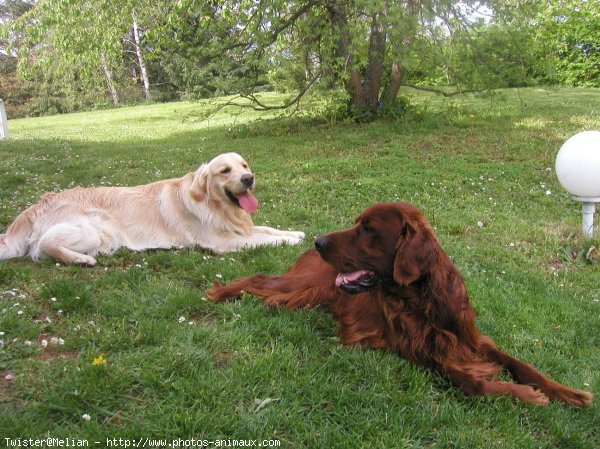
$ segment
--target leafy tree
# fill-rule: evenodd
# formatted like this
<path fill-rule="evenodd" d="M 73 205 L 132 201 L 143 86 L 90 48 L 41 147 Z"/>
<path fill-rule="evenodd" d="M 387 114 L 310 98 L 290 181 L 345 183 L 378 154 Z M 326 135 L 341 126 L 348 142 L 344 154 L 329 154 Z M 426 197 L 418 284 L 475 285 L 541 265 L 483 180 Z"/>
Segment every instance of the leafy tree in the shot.
<path fill-rule="evenodd" d="M 303 93 L 316 82 L 329 87 L 343 86 L 352 113 L 371 113 L 393 106 L 401 86 L 411 79 L 413 85 L 442 76 L 446 83 L 461 86 L 461 90 L 480 89 L 515 84 L 506 78 L 518 78 L 511 72 L 522 67 L 517 60 L 500 70 L 493 70 L 507 60 L 512 45 L 506 45 L 507 35 L 500 30 L 486 31 L 486 22 L 472 17 L 481 5 L 479 1 L 429 0 L 425 2 L 380 0 L 261 0 L 257 1 L 231 0 L 212 2 L 186 0 L 177 3 L 162 26 L 154 30 L 166 37 L 161 48 L 205 69 L 211 67 L 214 74 L 230 74 L 236 68 L 240 94 L 250 99 L 257 110 L 273 107 L 261 104 L 253 93 L 268 80 L 285 89 L 295 89 L 301 93 L 279 108 L 298 102 Z M 487 39 L 492 38 L 495 43 L 502 41 L 497 51 L 490 51 L 491 45 Z M 423 60 L 429 61 L 428 74 L 423 73 Z M 487 64 L 493 68 L 486 73 L 482 64 Z M 479 35 L 472 35 L 475 26 L 479 29 Z M 483 46 L 479 50 L 468 45 Z"/>
<path fill-rule="evenodd" d="M 494 24 L 502 26 L 511 42 L 518 42 L 518 55 L 524 62 L 523 69 L 529 80 L 537 83 L 595 87 L 600 87 L 600 4 L 591 0 L 545 0 L 537 2 L 531 2 L 527 0 L 494 0 L 495 15 Z"/>
<path fill-rule="evenodd" d="M 92 101 L 98 101 L 106 91 L 110 92 L 114 104 L 119 104 L 118 85 L 125 86 L 131 83 L 131 66 L 140 75 L 145 97 L 150 98 L 150 90 L 142 47 L 143 33 L 132 2 L 67 0 L 41 0 L 26 14 L 11 23 L 6 34 L 23 36 L 19 41 L 13 40 L 13 47 L 19 56 L 19 71 L 23 78 L 40 82 L 53 91 L 50 96 L 74 98 L 90 97 Z"/>
<path fill-rule="evenodd" d="M 17 106 L 31 101 L 32 93 L 17 75 L 17 66 L 18 60 L 15 55 L 10 52 L 9 45 L 9 39 L 3 38 L 0 34 L 0 99 L 3 99 L 6 104 L 7 112 L 10 116 L 14 113 L 22 115 Z M 32 6 L 31 2 L 20 0 L 2 0 L 0 3 L 0 24 L 15 20 L 22 16 L 30 10 Z M 18 40 L 21 36 L 12 36 L 12 40 Z"/>
<path fill-rule="evenodd" d="M 537 26 L 534 35 L 534 41 L 539 42 L 537 48 L 542 60 L 554 71 L 553 75 L 559 83 L 578 86 L 600 87 L 600 5 L 594 0 L 572 0 L 546 1 L 540 3 L 536 20 Z"/>
<path fill-rule="evenodd" d="M 241 7 L 234 11 L 230 11 L 223 2 L 198 2 L 180 1 L 172 4 L 163 18 L 155 21 L 153 28 L 146 33 L 146 37 L 153 47 L 152 60 L 157 75 L 184 97 L 193 98 L 205 98 L 211 96 L 242 92 L 246 85 L 245 80 L 253 78 L 251 66 L 244 64 L 243 51 L 236 52 L 237 46 L 244 47 L 242 43 L 236 41 L 240 33 L 238 29 L 243 18 Z"/>
<path fill-rule="evenodd" d="M 179 0 L 175 2 L 164 0 L 41 0 L 17 19 L 15 14 L 6 19 L 3 33 L 19 56 L 19 72 L 25 79 L 34 80 L 45 98 L 98 101 L 108 93 L 116 105 L 135 85 L 146 99 L 197 98 L 229 94 L 247 98 L 254 109 L 285 108 L 297 103 L 311 87 L 343 90 L 350 114 L 364 118 L 404 105 L 397 98 L 402 85 L 437 91 L 445 95 L 544 82 L 580 85 L 599 85 L 600 16 L 596 3 L 589 0 L 463 0 Z M 266 105 L 254 93 L 273 88 L 296 93 L 282 104 Z M 22 0 L 7 0 L 4 5 L 30 5 Z M 455 90 L 431 88 L 443 84 L 453 86 Z M 50 102 L 39 107 L 61 109 Z"/>

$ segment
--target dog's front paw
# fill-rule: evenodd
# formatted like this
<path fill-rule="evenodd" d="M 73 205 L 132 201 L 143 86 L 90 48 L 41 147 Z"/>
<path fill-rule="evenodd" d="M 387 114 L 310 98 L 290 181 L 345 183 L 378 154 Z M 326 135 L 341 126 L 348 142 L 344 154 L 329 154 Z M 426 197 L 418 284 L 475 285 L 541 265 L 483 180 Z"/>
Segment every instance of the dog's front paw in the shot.
<path fill-rule="evenodd" d="M 94 266 L 98 263 L 97 262 L 95 258 L 91 256 L 83 254 L 81 254 L 74 259 L 72 263 L 75 264 L 85 265 L 90 267 Z"/>
<path fill-rule="evenodd" d="M 304 236 L 304 235 L 302 232 L 302 236 L 293 236 L 285 237 L 282 241 L 290 245 L 297 245 L 303 242 Z"/>
<path fill-rule="evenodd" d="M 300 231 L 289 231 L 289 233 L 290 237 L 291 237 L 298 240 L 298 244 L 299 243 L 304 240 L 305 236 L 305 233 Z"/>

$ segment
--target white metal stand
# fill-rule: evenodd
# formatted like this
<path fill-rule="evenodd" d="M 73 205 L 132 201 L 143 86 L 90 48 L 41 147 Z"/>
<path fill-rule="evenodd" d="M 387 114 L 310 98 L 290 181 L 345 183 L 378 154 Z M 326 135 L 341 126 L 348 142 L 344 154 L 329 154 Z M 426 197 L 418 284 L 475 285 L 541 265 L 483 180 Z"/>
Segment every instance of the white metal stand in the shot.
<path fill-rule="evenodd" d="M 8 129 L 7 118 L 3 101 L 0 98 L 0 140 L 4 140 L 8 139 Z"/>
<path fill-rule="evenodd" d="M 596 198 L 597 197 L 584 197 L 572 196 L 573 199 L 582 203 L 582 213 L 583 217 L 582 226 L 582 231 L 585 238 L 591 238 L 593 234 L 593 229 L 595 209 L 595 203 L 600 202 L 600 197 Z"/>

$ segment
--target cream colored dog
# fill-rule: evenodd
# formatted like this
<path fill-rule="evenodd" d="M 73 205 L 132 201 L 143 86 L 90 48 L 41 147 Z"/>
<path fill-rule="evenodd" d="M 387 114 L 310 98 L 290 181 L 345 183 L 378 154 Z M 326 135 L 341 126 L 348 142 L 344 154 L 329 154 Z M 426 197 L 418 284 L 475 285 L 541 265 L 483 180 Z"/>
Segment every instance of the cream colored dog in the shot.
<path fill-rule="evenodd" d="M 227 153 L 216 157 L 207 164 L 201 165 L 198 170 L 177 179 L 171 179 L 133 187 L 110 187 L 76 188 L 57 193 L 48 193 L 36 204 L 22 212 L 0 237 L 0 259 L 29 255 L 32 259 L 53 258 L 68 264 L 96 265 L 95 254 L 110 254 L 123 246 L 137 251 L 153 248 L 200 247 L 221 253 L 264 245 L 299 244 L 305 236 L 302 232 L 284 231 L 262 226 L 254 226 L 250 214 L 257 210 L 258 202 L 251 192 L 255 184 L 253 175 L 244 159 L 236 153 Z"/>

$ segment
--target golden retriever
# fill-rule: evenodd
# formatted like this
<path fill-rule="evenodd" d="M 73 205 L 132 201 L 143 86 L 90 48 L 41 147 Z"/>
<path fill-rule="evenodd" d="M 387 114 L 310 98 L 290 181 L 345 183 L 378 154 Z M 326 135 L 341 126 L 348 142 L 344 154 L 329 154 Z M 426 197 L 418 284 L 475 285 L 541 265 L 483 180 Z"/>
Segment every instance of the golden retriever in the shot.
<path fill-rule="evenodd" d="M 22 212 L 0 237 L 0 260 L 27 255 L 34 260 L 50 257 L 67 264 L 83 264 L 92 266 L 96 264 L 95 254 L 111 254 L 122 246 L 134 250 L 180 247 L 202 247 L 220 254 L 263 245 L 298 244 L 303 240 L 305 233 L 279 230 L 263 226 L 254 226 L 250 214 L 257 210 L 258 202 L 251 192 L 255 184 L 254 176 L 243 158 L 234 152 L 218 156 L 185 176 L 133 187 L 104 187 L 76 188 L 56 193 L 46 193 L 40 201 Z"/>

